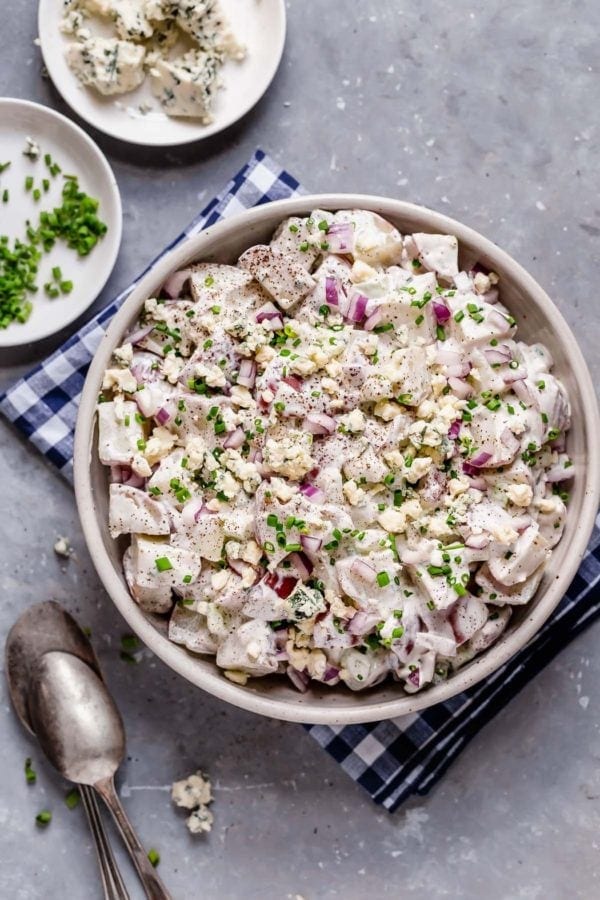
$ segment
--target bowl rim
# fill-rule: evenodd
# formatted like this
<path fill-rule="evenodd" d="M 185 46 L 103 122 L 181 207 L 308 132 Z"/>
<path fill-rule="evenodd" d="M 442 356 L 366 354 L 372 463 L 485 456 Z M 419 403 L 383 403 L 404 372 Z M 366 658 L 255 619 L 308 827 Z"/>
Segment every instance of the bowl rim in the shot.
<path fill-rule="evenodd" d="M 77 504 L 85 539 L 96 570 L 109 596 L 134 632 L 168 666 L 196 686 L 237 707 L 273 718 L 309 724 L 344 725 L 389 719 L 416 713 L 461 693 L 501 668 L 538 632 L 562 598 L 583 558 L 600 503 L 600 467 L 588 466 L 580 514 L 574 528 L 568 560 L 515 631 L 499 641 L 446 681 L 413 695 L 401 694 L 397 699 L 378 701 L 375 694 L 355 694 L 364 701 L 333 707 L 323 700 L 307 700 L 305 695 L 298 695 L 298 701 L 259 693 L 227 680 L 220 672 L 205 672 L 193 656 L 158 631 L 124 588 L 104 546 L 99 518 L 94 509 L 91 475 L 95 405 L 105 367 L 136 310 L 170 272 L 202 256 L 216 240 L 241 228 L 249 232 L 268 215 L 282 220 L 291 215 L 305 214 L 314 209 L 364 208 L 398 219 L 426 221 L 428 232 L 455 234 L 460 244 L 469 244 L 507 276 L 544 314 L 557 334 L 570 364 L 585 415 L 584 429 L 586 449 L 600 443 L 600 425 L 596 396 L 586 361 L 565 319 L 544 290 L 526 270 L 507 253 L 477 231 L 445 215 L 416 204 L 369 194 L 327 193 L 274 201 L 242 212 L 188 236 L 156 262 L 137 283 L 112 320 L 95 353 L 86 378 L 78 412 L 74 446 L 74 479 Z"/>

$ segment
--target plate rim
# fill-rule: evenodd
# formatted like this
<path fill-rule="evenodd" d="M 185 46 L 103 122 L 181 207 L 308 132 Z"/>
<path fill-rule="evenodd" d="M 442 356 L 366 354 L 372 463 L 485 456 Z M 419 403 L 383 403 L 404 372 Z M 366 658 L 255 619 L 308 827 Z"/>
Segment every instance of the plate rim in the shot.
<path fill-rule="evenodd" d="M 203 141 L 222 133 L 246 116 L 258 103 L 270 88 L 281 63 L 287 35 L 287 13 L 285 0 L 273 0 L 279 7 L 281 19 L 281 27 L 278 34 L 276 50 L 263 91 L 233 117 L 213 130 L 210 125 L 204 126 L 206 130 L 201 134 L 194 133 L 187 137 L 162 140 L 132 139 L 123 137 L 121 133 L 109 126 L 107 127 L 81 109 L 78 104 L 74 105 L 66 98 L 54 77 L 52 61 L 54 56 L 47 51 L 47 43 L 42 36 L 47 32 L 43 27 L 42 19 L 52 0 L 39 0 L 37 22 L 40 48 L 44 64 L 52 84 L 63 100 L 73 112 L 89 125 L 102 133 L 126 145 L 156 148 L 185 146 Z"/>
<path fill-rule="evenodd" d="M 3 334 L 0 330 L 0 349 L 14 348 L 28 344 L 34 345 L 69 327 L 76 320 L 85 313 L 101 293 L 114 269 L 121 248 L 123 227 L 123 215 L 121 195 L 116 177 L 107 158 L 95 141 L 76 123 L 61 113 L 46 105 L 25 99 L 12 97 L 0 97 L 0 111 L 5 107 L 22 108 L 33 110 L 35 116 L 45 116 L 58 122 L 63 129 L 70 130 L 87 145 L 95 159 L 105 179 L 114 204 L 116 213 L 115 222 L 110 225 L 116 237 L 112 251 L 107 258 L 106 271 L 95 283 L 89 301 L 59 325 L 39 336 L 32 338 L 24 336 L 10 341 L 4 340 L 4 335 L 8 335 L 8 330 Z"/>

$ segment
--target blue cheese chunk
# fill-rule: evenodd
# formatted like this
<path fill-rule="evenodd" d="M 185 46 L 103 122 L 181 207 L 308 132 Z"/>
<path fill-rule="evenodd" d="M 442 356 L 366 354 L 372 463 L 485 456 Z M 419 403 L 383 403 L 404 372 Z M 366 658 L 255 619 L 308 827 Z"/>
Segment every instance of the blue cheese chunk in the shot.
<path fill-rule="evenodd" d="M 220 63 L 219 57 L 200 51 L 191 51 L 176 60 L 156 59 L 149 73 L 152 91 L 159 100 L 165 112 L 171 116 L 198 118 L 205 124 L 212 122 L 211 106 L 217 86 L 217 74 Z"/>
<path fill-rule="evenodd" d="M 65 53 L 67 63 L 82 84 L 94 88 L 103 95 L 121 94 L 135 90 L 144 80 L 143 64 L 145 55 L 145 49 L 130 42 L 111 38 L 99 38 L 93 37 L 81 42 L 69 44 Z"/>
<path fill-rule="evenodd" d="M 146 13 L 146 0 L 84 0 L 81 4 L 90 14 L 114 20 L 117 35 L 126 40 L 137 40 L 146 39 L 152 36 L 153 28 Z"/>

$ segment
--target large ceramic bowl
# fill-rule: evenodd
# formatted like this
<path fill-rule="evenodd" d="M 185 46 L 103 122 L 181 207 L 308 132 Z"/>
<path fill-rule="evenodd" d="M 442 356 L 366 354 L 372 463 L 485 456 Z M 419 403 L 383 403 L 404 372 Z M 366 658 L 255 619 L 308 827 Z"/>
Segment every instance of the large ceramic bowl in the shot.
<path fill-rule="evenodd" d="M 600 467 L 596 464 L 600 433 L 595 395 L 584 359 L 568 326 L 545 292 L 513 259 L 477 232 L 443 215 L 407 203 L 372 196 L 333 194 L 301 197 L 260 206 L 188 238 L 168 254 L 140 281 L 112 322 L 95 355 L 83 391 L 75 442 L 75 487 L 83 529 L 93 561 L 107 591 L 130 627 L 166 664 L 195 685 L 239 707 L 271 717 L 308 723 L 346 724 L 391 718 L 429 707 L 467 689 L 499 668 L 534 636 L 558 604 L 577 569 L 590 536 L 600 496 Z M 167 639 L 164 619 L 143 613 L 128 593 L 121 564 L 124 546 L 110 537 L 107 522 L 108 492 L 107 469 L 99 463 L 96 448 L 95 402 L 112 352 L 135 321 L 146 298 L 155 295 L 169 273 L 199 259 L 233 263 L 248 246 L 267 241 L 279 222 L 290 215 L 304 215 L 315 209 L 367 208 L 381 214 L 404 232 L 452 233 L 459 239 L 462 265 L 477 260 L 501 275 L 502 300 L 518 319 L 520 337 L 529 342 L 542 341 L 550 350 L 555 361 L 555 372 L 567 387 L 571 399 L 573 424 L 568 437 L 568 450 L 576 465 L 564 537 L 555 549 L 537 594 L 526 607 L 517 607 L 506 632 L 486 653 L 470 662 L 443 683 L 413 695 L 405 695 L 399 685 L 391 681 L 356 694 L 343 687 L 329 688 L 316 685 L 301 695 L 282 677 L 251 679 L 245 687 L 229 682 L 222 674 L 211 657 L 195 656 Z"/>

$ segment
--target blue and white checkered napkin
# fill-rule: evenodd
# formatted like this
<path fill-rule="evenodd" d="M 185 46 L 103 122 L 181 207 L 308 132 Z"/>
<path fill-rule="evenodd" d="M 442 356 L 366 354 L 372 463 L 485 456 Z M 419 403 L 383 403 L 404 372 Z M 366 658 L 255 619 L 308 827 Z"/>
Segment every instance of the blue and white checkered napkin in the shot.
<path fill-rule="evenodd" d="M 581 566 L 558 610 L 529 645 L 491 677 L 464 693 L 423 712 L 385 722 L 342 727 L 306 726 L 308 731 L 376 801 L 392 812 L 411 793 L 426 793 L 475 734 L 568 643 L 600 614 L 600 530 L 596 528 Z M 89 363 L 111 318 L 133 287 L 136 281 L 49 358 L 0 397 L 0 411 L 23 432 L 68 480 L 72 478 L 73 435 L 79 398 Z M 164 252 L 179 243 L 185 236 L 249 207 L 302 193 L 299 183 L 261 151 L 257 151 L 251 161 L 236 175 L 226 188 Z"/>

